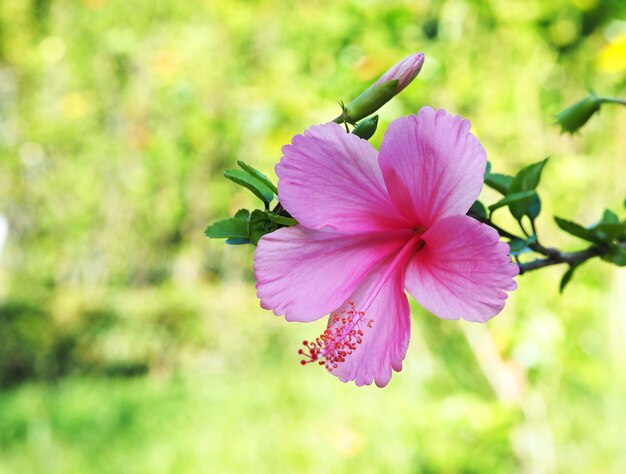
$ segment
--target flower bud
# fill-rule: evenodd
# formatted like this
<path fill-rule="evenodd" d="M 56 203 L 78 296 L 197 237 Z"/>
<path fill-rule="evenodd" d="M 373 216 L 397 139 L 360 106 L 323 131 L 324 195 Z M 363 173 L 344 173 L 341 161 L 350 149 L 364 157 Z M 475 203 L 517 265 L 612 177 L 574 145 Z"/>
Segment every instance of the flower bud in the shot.
<path fill-rule="evenodd" d="M 593 94 L 570 106 L 558 114 L 556 116 L 556 122 L 562 127 L 562 133 L 566 132 L 573 133 L 583 126 L 600 108 L 600 107 L 603 102 L 602 98 L 598 97 Z"/>
<path fill-rule="evenodd" d="M 400 92 L 417 76 L 421 69 L 424 62 L 424 53 L 415 53 L 397 63 L 384 74 L 374 85 L 375 86 L 394 80 L 398 81 L 397 85 L 395 89 L 395 95 Z"/>
<path fill-rule="evenodd" d="M 343 114 L 335 119 L 335 122 L 340 123 L 344 121 L 353 124 L 377 111 L 382 106 L 406 87 L 417 75 L 420 71 L 424 62 L 424 53 L 416 53 L 397 63 L 384 74 L 370 87 L 347 105 L 344 109 Z"/>
<path fill-rule="evenodd" d="M 351 133 L 356 135 L 365 140 L 369 140 L 374 134 L 377 128 L 378 120 L 378 114 L 373 116 L 359 122 L 357 126 L 353 129 Z"/>

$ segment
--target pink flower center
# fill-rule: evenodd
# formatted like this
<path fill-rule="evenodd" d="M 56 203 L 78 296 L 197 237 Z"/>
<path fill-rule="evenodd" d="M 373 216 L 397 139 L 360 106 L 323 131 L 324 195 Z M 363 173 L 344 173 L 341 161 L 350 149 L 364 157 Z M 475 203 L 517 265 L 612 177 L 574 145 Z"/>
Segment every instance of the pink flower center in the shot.
<path fill-rule="evenodd" d="M 305 356 L 301 361 L 302 365 L 316 362 L 320 365 L 325 365 L 330 372 L 340 364 L 363 343 L 364 330 L 373 328 L 374 320 L 363 317 L 389 278 L 394 272 L 404 268 L 409 259 L 425 244 L 421 237 L 424 229 L 418 228 L 415 233 L 405 244 L 381 274 L 365 300 L 358 311 L 353 300 L 347 301 L 348 308 L 331 314 L 328 328 L 313 341 L 303 341 L 304 349 L 299 349 L 298 354 Z"/>

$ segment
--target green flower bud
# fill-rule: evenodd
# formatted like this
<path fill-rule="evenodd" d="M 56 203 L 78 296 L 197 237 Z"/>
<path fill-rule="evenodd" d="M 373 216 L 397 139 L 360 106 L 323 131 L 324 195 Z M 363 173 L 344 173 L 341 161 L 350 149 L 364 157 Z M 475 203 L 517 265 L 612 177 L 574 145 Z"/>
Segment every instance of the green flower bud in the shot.
<path fill-rule="evenodd" d="M 361 122 L 353 129 L 351 133 L 356 135 L 365 140 L 367 140 L 373 136 L 377 128 L 378 120 L 378 115 L 376 115 L 361 121 Z"/>
<path fill-rule="evenodd" d="M 562 133 L 567 132 L 572 134 L 579 129 L 599 110 L 603 100 L 595 95 L 592 94 L 562 111 L 556 117 L 556 121 L 561 127 Z"/>
<path fill-rule="evenodd" d="M 343 114 L 335 119 L 335 122 L 340 123 L 344 121 L 353 124 L 377 111 L 382 106 L 406 87 L 417 75 L 420 71 L 424 62 L 424 53 L 416 53 L 408 57 L 397 63 L 391 68 L 377 81 L 365 91 L 347 105 L 344 109 Z"/>

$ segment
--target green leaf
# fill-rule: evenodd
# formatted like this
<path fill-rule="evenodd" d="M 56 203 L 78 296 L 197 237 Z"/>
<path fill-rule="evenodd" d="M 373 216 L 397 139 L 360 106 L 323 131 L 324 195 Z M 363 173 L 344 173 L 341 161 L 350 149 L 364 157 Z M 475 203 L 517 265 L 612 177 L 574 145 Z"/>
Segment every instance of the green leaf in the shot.
<path fill-rule="evenodd" d="M 615 213 L 608 209 L 606 209 L 603 214 L 601 221 L 590 229 L 598 236 L 607 241 L 618 240 L 626 240 L 626 221 L 621 222 L 619 218 Z"/>
<path fill-rule="evenodd" d="M 278 228 L 277 224 L 272 222 L 266 212 L 259 210 L 254 210 L 250 217 L 248 229 L 248 237 L 252 244 L 257 245 L 262 236 L 272 232 Z"/>
<path fill-rule="evenodd" d="M 508 193 L 510 187 L 513 180 L 512 176 L 507 175 L 487 172 L 484 177 L 484 181 L 486 185 L 504 195 Z"/>
<path fill-rule="evenodd" d="M 587 229 L 579 224 L 568 220 L 557 217 L 555 217 L 555 222 L 561 229 L 570 234 L 590 242 L 599 244 L 603 244 L 606 242 L 592 231 Z"/>
<path fill-rule="evenodd" d="M 531 220 L 535 220 L 538 216 L 540 214 L 541 208 L 541 200 L 538 194 L 536 196 L 532 198 L 528 204 L 527 211 L 526 209 L 526 214 L 528 215 Z"/>
<path fill-rule="evenodd" d="M 518 193 L 510 194 L 505 197 L 496 203 L 489 206 L 489 210 L 492 212 L 502 207 L 506 206 L 510 206 L 511 204 L 529 202 L 532 197 L 537 195 L 535 191 L 525 191 Z"/>
<path fill-rule="evenodd" d="M 241 209 L 237 211 L 233 217 L 239 219 L 243 219 L 247 221 L 249 219 L 250 215 L 250 211 L 246 209 Z"/>
<path fill-rule="evenodd" d="M 619 266 L 626 266 L 626 248 L 623 246 L 618 244 L 611 247 L 609 250 L 601 259 Z"/>
<path fill-rule="evenodd" d="M 509 188 L 509 193 L 517 193 L 527 191 L 535 190 L 539 183 L 543 169 L 549 158 L 546 159 L 528 166 L 519 171 L 514 178 Z M 541 202 L 538 195 L 531 200 L 526 202 L 519 202 L 510 206 L 511 213 L 518 221 L 526 214 L 533 220 L 539 215 L 541 208 Z"/>
<path fill-rule="evenodd" d="M 530 251 L 529 246 L 537 242 L 536 236 L 533 235 L 526 240 L 521 239 L 517 238 L 511 239 L 509 242 L 510 251 L 510 255 L 516 256 L 526 252 Z"/>
<path fill-rule="evenodd" d="M 621 223 L 602 223 L 595 226 L 591 229 L 594 233 L 604 240 L 609 241 L 616 240 L 626 240 L 626 222 Z"/>
<path fill-rule="evenodd" d="M 247 238 L 230 238 L 225 241 L 226 244 L 231 245 L 237 245 L 250 244 L 250 240 Z"/>
<path fill-rule="evenodd" d="M 573 265 L 568 268 L 568 269 L 564 274 L 560 282 L 559 288 L 559 292 L 562 293 L 571 280 L 573 276 L 575 271 L 578 267 L 580 265 Z"/>
<path fill-rule="evenodd" d="M 472 205 L 467 213 L 468 215 L 472 217 L 476 217 L 487 218 L 487 212 L 485 206 L 478 200 L 472 204 Z"/>
<path fill-rule="evenodd" d="M 351 133 L 356 135 L 363 139 L 368 140 L 373 136 L 376 131 L 378 122 L 378 115 L 375 115 L 358 123 L 358 125 L 353 129 Z"/>
<path fill-rule="evenodd" d="M 248 189 L 266 204 L 269 204 L 272 200 L 274 196 L 274 192 L 261 181 L 255 177 L 242 170 L 225 170 L 224 175 L 226 178 Z"/>
<path fill-rule="evenodd" d="M 298 223 L 295 219 L 277 214 L 273 212 L 269 211 L 266 214 L 271 222 L 284 226 L 292 226 L 297 224 Z"/>
<path fill-rule="evenodd" d="M 256 169 L 242 161 L 238 159 L 237 163 L 241 168 L 249 174 L 257 179 L 267 186 L 274 194 L 278 195 L 278 192 L 277 188 L 268 177 Z"/>
<path fill-rule="evenodd" d="M 608 209 L 606 209 L 603 214 L 603 216 L 600 222 L 602 223 L 613 224 L 617 224 L 621 223 L 619 218 L 615 213 Z"/>
<path fill-rule="evenodd" d="M 511 187 L 511 192 L 516 192 L 536 189 L 540 181 L 542 172 L 549 158 L 545 158 L 544 160 L 530 165 L 519 171 L 514 178 Z"/>
<path fill-rule="evenodd" d="M 517 255 L 521 251 L 527 247 L 527 245 L 526 241 L 521 239 L 516 238 L 509 241 L 510 252 L 508 252 L 512 255 Z"/>
<path fill-rule="evenodd" d="M 218 221 L 208 226 L 205 230 L 205 235 L 210 238 L 222 238 L 231 239 L 248 238 L 248 220 L 250 215 L 249 211 L 245 209 L 241 209 L 236 213 L 234 217 Z"/>

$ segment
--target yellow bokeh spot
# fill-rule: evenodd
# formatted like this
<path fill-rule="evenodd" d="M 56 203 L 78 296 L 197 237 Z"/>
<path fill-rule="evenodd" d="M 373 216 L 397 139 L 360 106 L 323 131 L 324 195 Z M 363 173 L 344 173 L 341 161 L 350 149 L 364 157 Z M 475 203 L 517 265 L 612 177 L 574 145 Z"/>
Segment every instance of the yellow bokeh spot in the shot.
<path fill-rule="evenodd" d="M 42 59 L 46 62 L 50 64 L 55 63 L 61 60 L 64 56 L 66 52 L 66 47 L 64 42 L 60 37 L 48 36 L 41 42 L 39 47 Z"/>
<path fill-rule="evenodd" d="M 73 92 L 63 96 L 61 104 L 61 109 L 64 116 L 74 120 L 82 118 L 90 111 L 92 106 L 91 102 L 86 94 L 81 92 Z"/>
<path fill-rule="evenodd" d="M 364 443 L 363 437 L 358 433 L 347 426 L 343 425 L 336 425 L 333 430 L 333 447 L 342 454 L 347 457 L 351 457 L 355 456 L 362 451 Z"/>
<path fill-rule="evenodd" d="M 175 51 L 161 51 L 154 57 L 153 64 L 154 71 L 159 75 L 166 77 L 169 77 L 175 75 L 181 67 L 183 62 L 181 56 Z"/>
<path fill-rule="evenodd" d="M 597 67 L 600 72 L 607 73 L 614 73 L 626 70 L 626 33 L 622 33 L 616 37 L 609 43 L 602 48 L 599 53 L 597 63 Z"/>
<path fill-rule="evenodd" d="M 377 75 L 380 75 L 381 67 L 379 61 L 370 56 L 363 56 L 357 61 L 355 69 L 355 74 L 359 80 L 366 81 L 371 80 L 377 77 Z"/>

